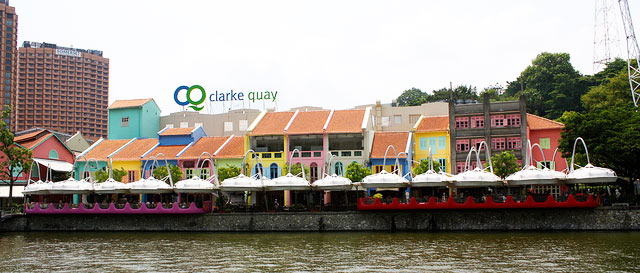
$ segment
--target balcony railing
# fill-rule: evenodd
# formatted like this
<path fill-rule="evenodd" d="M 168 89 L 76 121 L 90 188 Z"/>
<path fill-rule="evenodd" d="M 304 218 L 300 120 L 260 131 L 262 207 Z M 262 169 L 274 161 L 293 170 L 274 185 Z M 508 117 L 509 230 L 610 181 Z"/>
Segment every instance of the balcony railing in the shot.
<path fill-rule="evenodd" d="M 283 157 L 283 152 L 259 152 L 261 153 L 256 153 L 260 158 L 267 159 L 271 159 L 273 158 L 278 159 Z M 251 156 L 255 158 L 255 154 Z"/>
<path fill-rule="evenodd" d="M 331 154 L 338 157 L 362 157 L 363 155 L 363 151 L 361 150 L 339 150 L 337 151 L 333 150 L 335 151 L 330 151 Z"/>
<path fill-rule="evenodd" d="M 324 152 L 322 151 L 301 151 L 300 155 L 301 155 L 302 158 L 321 158 L 324 156 Z M 296 153 L 292 155 L 294 158 L 298 158 L 300 154 Z M 288 153 L 289 157 L 291 156 L 291 152 Z"/>

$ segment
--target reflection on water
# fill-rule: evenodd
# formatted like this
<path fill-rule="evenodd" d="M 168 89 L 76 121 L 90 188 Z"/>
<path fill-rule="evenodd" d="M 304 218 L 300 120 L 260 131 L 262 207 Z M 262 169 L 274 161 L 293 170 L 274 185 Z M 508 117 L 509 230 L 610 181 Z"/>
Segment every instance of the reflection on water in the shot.
<path fill-rule="evenodd" d="M 479 271 L 584 272 L 625 271 L 640 272 L 640 232 L 600 233 L 425 233 L 182 233 L 111 233 L 67 232 L 63 233 L 0 233 L 0 271 L 108 271 L 333 271 L 365 272 L 376 271 L 458 271 L 475 272 Z"/>

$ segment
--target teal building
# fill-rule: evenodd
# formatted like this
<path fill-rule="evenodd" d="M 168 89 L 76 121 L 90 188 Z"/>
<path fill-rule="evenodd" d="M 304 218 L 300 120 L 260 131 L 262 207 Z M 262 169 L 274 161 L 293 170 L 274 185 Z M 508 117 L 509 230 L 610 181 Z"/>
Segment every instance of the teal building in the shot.
<path fill-rule="evenodd" d="M 121 139 L 144 138 L 157 138 L 159 129 L 160 110 L 154 100 L 150 98 L 149 99 L 117 100 L 108 108 L 108 139 L 113 140 Z"/>

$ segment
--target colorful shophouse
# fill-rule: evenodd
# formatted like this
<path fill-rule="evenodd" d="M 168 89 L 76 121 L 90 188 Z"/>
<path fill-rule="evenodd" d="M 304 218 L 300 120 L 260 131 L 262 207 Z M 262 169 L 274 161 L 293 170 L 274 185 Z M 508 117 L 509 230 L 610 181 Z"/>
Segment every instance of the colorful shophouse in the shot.
<path fill-rule="evenodd" d="M 422 116 L 415 125 L 413 129 L 414 135 L 414 160 L 418 161 L 428 160 L 430 147 L 433 160 L 439 162 L 442 170 L 448 173 L 451 173 L 450 147 L 449 120 L 449 116 L 438 116 L 426 117 Z"/>
<path fill-rule="evenodd" d="M 373 174 L 378 173 L 385 169 L 388 172 L 396 171 L 396 155 L 393 149 L 389 149 L 387 155 L 386 162 L 384 162 L 385 153 L 390 144 L 398 154 L 399 165 L 400 169 L 397 173 L 402 176 L 406 175 L 411 171 L 413 155 L 412 149 L 413 135 L 411 132 L 375 132 L 370 157 L 370 166 Z M 408 176 L 407 179 L 412 180 Z"/>
<path fill-rule="evenodd" d="M 179 166 L 178 159 L 183 153 L 202 138 L 206 136 L 206 134 L 201 126 L 193 128 L 170 128 L 166 127 L 158 132 L 158 143 L 147 151 L 141 156 L 141 163 L 143 167 L 143 173 L 146 178 L 149 174 L 149 170 L 159 166 L 165 166 L 165 157 L 167 163 L 172 165 Z M 157 166 L 153 161 L 153 157 L 157 157 Z M 164 155 L 164 157 L 158 155 L 160 154 Z"/>

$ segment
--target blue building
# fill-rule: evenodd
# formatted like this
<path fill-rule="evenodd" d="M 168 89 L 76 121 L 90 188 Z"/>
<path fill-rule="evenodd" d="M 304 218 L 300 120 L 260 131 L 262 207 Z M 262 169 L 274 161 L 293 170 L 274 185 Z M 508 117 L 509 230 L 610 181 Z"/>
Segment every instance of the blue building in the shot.
<path fill-rule="evenodd" d="M 157 138 L 159 129 L 160 110 L 154 100 L 150 98 L 148 99 L 120 100 L 115 101 L 108 109 L 108 139 L 112 140 L 121 139 L 144 138 Z"/>

